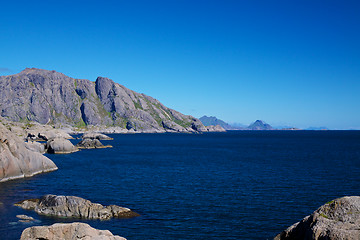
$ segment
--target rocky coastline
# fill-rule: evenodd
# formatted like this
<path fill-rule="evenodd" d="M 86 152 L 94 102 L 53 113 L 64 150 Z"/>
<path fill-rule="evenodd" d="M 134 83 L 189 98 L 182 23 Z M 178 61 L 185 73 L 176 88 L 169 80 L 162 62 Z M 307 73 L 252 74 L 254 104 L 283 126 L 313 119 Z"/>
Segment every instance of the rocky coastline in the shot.
<path fill-rule="evenodd" d="M 54 162 L 37 151 L 34 151 L 32 147 L 24 142 L 21 138 L 7 128 L 1 123 L 0 124 L 0 182 L 2 182 L 14 179 L 26 177 L 30 177 L 36 174 L 48 172 L 53 171 L 58 169 Z"/>

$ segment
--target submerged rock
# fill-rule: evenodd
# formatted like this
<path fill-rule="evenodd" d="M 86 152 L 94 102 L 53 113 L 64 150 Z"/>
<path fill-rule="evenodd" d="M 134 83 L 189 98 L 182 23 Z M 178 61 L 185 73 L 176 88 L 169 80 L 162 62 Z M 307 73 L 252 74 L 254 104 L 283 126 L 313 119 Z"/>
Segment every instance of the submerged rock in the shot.
<path fill-rule="evenodd" d="M 25 215 L 16 215 L 16 217 L 20 219 L 19 222 L 28 222 L 36 220 L 32 217 Z"/>
<path fill-rule="evenodd" d="M 273 240 L 336 240 L 340 239 L 345 240 L 356 240 L 360 239 L 360 196 L 352 196 L 350 197 L 342 197 L 329 202 L 322 206 L 299 222 L 291 226 L 276 236 Z"/>
<path fill-rule="evenodd" d="M 60 217 L 78 218 L 91 219 L 97 219 L 106 220 L 112 218 L 129 218 L 138 216 L 140 215 L 127 208 L 122 207 L 115 205 L 104 206 L 79 197 L 73 196 L 67 196 L 45 195 L 39 199 L 35 199 L 25 200 L 13 205 L 29 210 L 33 210 L 37 213 L 42 215 L 46 215 Z"/>
<path fill-rule="evenodd" d="M 1 123 L 0 124 L 0 182 L 5 181 L 12 179 L 25 177 L 29 177 L 39 173 L 42 173 L 56 170 L 57 168 L 55 164 L 48 158 L 39 153 L 40 152 L 35 152 L 29 149 L 22 140 L 10 131 Z"/>
<path fill-rule="evenodd" d="M 106 148 L 113 147 L 109 145 L 105 146 L 97 139 L 94 139 L 86 138 L 82 140 L 75 146 L 79 149 L 87 149 L 102 148 Z"/>
<path fill-rule="evenodd" d="M 104 134 L 93 132 L 87 132 L 82 135 L 82 139 L 90 139 L 107 140 L 112 140 L 114 139 Z"/>
<path fill-rule="evenodd" d="M 78 149 L 68 140 L 63 138 L 57 137 L 52 139 L 51 139 L 47 142 L 46 147 L 48 153 L 59 154 L 63 154 L 72 153 L 78 151 Z"/>
<path fill-rule="evenodd" d="M 72 223 L 57 223 L 50 226 L 38 226 L 26 228 L 22 233 L 20 240 L 37 240 L 41 239 L 46 240 L 74 239 L 99 240 L 126 240 L 125 238 L 115 235 L 113 235 L 110 231 L 106 230 L 100 230 L 93 228 L 89 225 L 85 223 L 76 222 Z"/>

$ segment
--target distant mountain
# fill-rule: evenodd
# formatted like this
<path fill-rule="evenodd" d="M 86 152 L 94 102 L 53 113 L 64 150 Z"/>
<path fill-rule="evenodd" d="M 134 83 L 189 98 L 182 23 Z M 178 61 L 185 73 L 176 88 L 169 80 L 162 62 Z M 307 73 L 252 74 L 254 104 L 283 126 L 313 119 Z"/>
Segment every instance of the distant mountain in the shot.
<path fill-rule="evenodd" d="M 247 128 L 247 130 L 274 130 L 274 128 L 270 125 L 260 120 L 256 120 L 254 123 L 250 124 Z"/>
<path fill-rule="evenodd" d="M 198 119 L 206 126 L 210 126 L 212 125 L 214 126 L 219 125 L 226 130 L 236 130 L 238 129 L 234 127 L 220 119 L 217 118 L 213 116 L 207 117 L 208 116 L 204 116 Z"/>
<path fill-rule="evenodd" d="M 0 76 L 0 115 L 9 120 L 22 122 L 31 121 L 35 121 L 44 124 L 65 124 L 77 127 L 85 127 L 88 125 L 93 125 L 109 127 L 114 126 L 139 132 L 198 132 L 207 131 L 201 121 L 191 116 L 185 115 L 178 112 L 165 106 L 157 100 L 149 96 L 135 92 L 117 83 L 110 79 L 102 77 L 98 77 L 95 82 L 89 80 L 72 78 L 58 72 L 32 68 L 27 68 L 18 74 L 6 76 Z"/>
<path fill-rule="evenodd" d="M 232 127 L 238 130 L 244 130 L 247 126 L 247 125 L 240 123 L 229 123 Z"/>
<path fill-rule="evenodd" d="M 306 129 L 304 130 L 330 130 L 326 127 L 310 127 Z"/>

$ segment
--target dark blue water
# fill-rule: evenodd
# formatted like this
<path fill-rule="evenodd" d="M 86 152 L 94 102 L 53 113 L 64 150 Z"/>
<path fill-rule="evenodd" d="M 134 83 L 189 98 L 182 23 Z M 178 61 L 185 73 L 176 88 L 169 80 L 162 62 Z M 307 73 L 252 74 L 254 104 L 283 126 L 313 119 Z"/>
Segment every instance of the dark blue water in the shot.
<path fill-rule="evenodd" d="M 85 150 L 68 155 L 47 155 L 60 167 L 57 171 L 29 178 L 0 183 L 0 202 L 4 203 L 0 208 L 0 239 L 18 239 L 23 229 L 35 225 L 46 225 L 74 220 L 57 219 L 41 216 L 12 206 L 12 204 L 23 199 L 39 197 L 44 194 L 75 195 L 106 205 L 115 204 L 131 208 L 141 214 L 141 217 L 129 219 L 116 219 L 108 221 L 85 221 L 95 228 L 107 229 L 130 240 L 141 239 L 270 239 L 282 230 L 312 212 L 322 204 L 332 199 L 346 195 L 360 195 L 360 131 L 240 131 L 236 132 L 205 134 L 153 134 L 113 135 L 114 140 L 104 142 L 115 146 L 110 149 Z M 16 214 L 27 214 L 41 221 L 34 223 L 17 223 Z"/>

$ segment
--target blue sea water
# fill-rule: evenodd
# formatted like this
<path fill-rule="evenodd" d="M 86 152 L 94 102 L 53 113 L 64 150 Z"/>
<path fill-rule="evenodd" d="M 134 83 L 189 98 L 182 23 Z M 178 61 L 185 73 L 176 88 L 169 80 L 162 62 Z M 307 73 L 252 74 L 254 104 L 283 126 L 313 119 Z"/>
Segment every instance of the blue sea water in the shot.
<path fill-rule="evenodd" d="M 48 225 L 58 222 L 71 222 L 79 220 L 58 219 L 44 216 L 12 206 L 16 202 L 24 199 L 40 197 L 45 194 L 70 195 L 79 196 L 105 205 L 114 204 L 128 207 L 139 213 L 140 217 L 128 219 L 115 219 L 107 221 L 89 220 L 83 221 L 98 229 L 109 229 L 112 233 L 125 237 L 129 240 L 152 239 L 271 239 L 282 230 L 311 213 L 321 205 L 332 199 L 347 195 L 360 195 L 360 131 L 233 131 L 225 133 L 190 134 L 152 134 L 112 135 L 114 141 L 103 141 L 114 146 L 109 149 L 84 150 L 68 155 L 46 155 L 58 165 L 59 170 L 25 179 L 21 179 L 0 183 L 0 234 L 0 240 L 8 240 L 19 239 L 23 228 L 36 225 Z M 39 221 L 31 223 L 19 223 L 16 214 L 27 214 Z"/>

